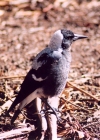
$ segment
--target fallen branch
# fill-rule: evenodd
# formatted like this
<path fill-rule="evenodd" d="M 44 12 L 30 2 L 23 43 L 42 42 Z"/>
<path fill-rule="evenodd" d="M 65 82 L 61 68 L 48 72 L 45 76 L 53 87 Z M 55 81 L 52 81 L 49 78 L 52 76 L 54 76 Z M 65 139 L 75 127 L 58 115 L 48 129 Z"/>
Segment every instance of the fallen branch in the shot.
<path fill-rule="evenodd" d="M 35 128 L 33 125 L 28 126 L 30 127 L 25 126 L 24 128 L 20 128 L 6 132 L 0 134 L 0 139 L 12 138 L 10 137 L 12 137 L 21 135 L 26 134 L 36 129 Z"/>

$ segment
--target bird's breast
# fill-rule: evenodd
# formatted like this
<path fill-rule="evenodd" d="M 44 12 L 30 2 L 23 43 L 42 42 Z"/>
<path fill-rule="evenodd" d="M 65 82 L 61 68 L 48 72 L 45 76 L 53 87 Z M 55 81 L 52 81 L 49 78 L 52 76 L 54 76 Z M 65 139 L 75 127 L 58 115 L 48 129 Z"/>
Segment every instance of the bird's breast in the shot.
<path fill-rule="evenodd" d="M 61 62 L 56 62 L 52 65 L 49 76 L 48 75 L 48 79 L 45 80 L 45 83 L 43 89 L 44 87 L 44 91 L 46 95 L 49 94 L 47 95 L 52 96 L 60 94 L 63 90 L 66 84 L 68 76 L 70 65 L 71 64 L 65 61 L 59 61 Z"/>

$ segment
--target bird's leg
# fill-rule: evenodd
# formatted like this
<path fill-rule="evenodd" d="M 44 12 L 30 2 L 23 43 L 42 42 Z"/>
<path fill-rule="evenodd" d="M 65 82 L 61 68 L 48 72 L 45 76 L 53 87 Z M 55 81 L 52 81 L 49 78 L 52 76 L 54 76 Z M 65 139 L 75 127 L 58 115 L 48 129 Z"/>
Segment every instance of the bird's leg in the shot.
<path fill-rule="evenodd" d="M 48 102 L 46 98 L 42 98 L 42 100 L 49 108 L 50 109 L 54 112 L 48 111 L 46 111 L 50 114 L 54 114 L 56 116 L 57 120 L 58 124 L 59 122 L 60 128 L 61 126 L 64 130 L 64 127 L 66 129 L 61 122 L 61 120 L 58 116 L 57 114 L 58 108 L 56 105 L 51 106 L 51 103 Z M 54 98 L 55 101 L 53 101 L 51 97 L 50 101 L 51 99 L 53 104 L 57 103 L 55 102 L 57 100 L 55 99 Z M 57 97 L 53 97 L 56 98 L 57 98 Z M 58 98 L 59 98 L 60 97 L 58 97 Z M 55 107 L 54 108 L 54 106 L 55 106 Z M 47 110 L 48 110 L 48 109 L 47 108 Z"/>
<path fill-rule="evenodd" d="M 50 131 L 49 139 L 52 140 L 57 140 L 57 118 L 55 114 L 56 113 L 52 114 L 47 112 L 47 118 L 48 124 Z M 55 108 L 58 109 L 59 98 L 57 97 L 51 97 L 53 98 L 48 98 L 47 102 L 48 102 L 51 108 Z M 54 109 L 53 111 L 55 112 Z"/>
<path fill-rule="evenodd" d="M 58 123 L 60 123 L 59 118 L 56 112 L 58 108 L 59 107 L 54 108 L 54 106 L 52 107 L 49 102 L 48 102 L 46 98 L 42 98 L 42 101 L 54 112 L 49 112 L 54 114 L 55 114 L 55 115 L 57 119 Z"/>
<path fill-rule="evenodd" d="M 45 114 L 44 113 L 40 114 L 41 113 L 41 99 L 40 98 L 36 98 L 36 107 L 37 111 L 39 114 L 39 116 L 38 114 L 41 124 L 40 123 L 41 127 L 41 136 L 40 140 L 43 140 L 44 139 L 47 128 L 47 122 L 45 116 Z"/>

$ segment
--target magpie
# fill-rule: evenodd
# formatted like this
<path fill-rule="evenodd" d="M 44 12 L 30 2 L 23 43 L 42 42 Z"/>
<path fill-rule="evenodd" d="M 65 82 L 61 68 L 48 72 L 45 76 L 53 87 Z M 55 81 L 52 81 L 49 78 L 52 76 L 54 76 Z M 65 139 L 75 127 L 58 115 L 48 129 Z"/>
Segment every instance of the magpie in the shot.
<path fill-rule="evenodd" d="M 58 97 L 63 91 L 65 86 L 68 79 L 68 75 L 70 67 L 71 59 L 71 46 L 72 42 L 77 41 L 75 40 L 87 38 L 86 36 L 77 34 L 74 34 L 72 31 L 64 29 L 62 29 L 56 31 L 51 38 L 48 47 L 47 47 L 39 53 L 37 55 L 33 61 L 32 67 L 27 74 L 22 84 L 19 92 L 16 98 L 12 104 L 8 111 L 8 113 L 13 110 L 18 103 L 19 105 L 13 117 L 12 118 L 11 123 L 13 123 L 23 108 L 31 102 L 36 98 L 38 97 L 42 99 L 42 98 L 49 99 L 53 97 Z M 56 105 L 56 101 L 55 99 L 55 103 Z"/>

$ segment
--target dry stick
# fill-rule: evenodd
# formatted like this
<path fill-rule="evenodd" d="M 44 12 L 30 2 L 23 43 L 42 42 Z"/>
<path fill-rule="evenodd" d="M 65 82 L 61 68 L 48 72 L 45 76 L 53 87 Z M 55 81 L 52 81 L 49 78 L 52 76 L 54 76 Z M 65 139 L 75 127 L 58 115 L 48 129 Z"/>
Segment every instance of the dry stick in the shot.
<path fill-rule="evenodd" d="M 99 102 L 100 100 L 97 99 L 97 98 L 92 95 L 81 89 L 69 82 L 66 82 L 73 87 L 81 92 L 82 92 L 94 99 L 96 102 Z"/>
<path fill-rule="evenodd" d="M 0 133 L 0 139 L 4 139 L 13 137 L 18 136 L 24 134 L 26 134 L 34 130 L 35 130 L 34 126 L 30 125 L 32 126 L 27 127 L 26 125 L 23 129 L 23 127 L 18 129 L 13 130 L 6 132 Z"/>
<path fill-rule="evenodd" d="M 17 78 L 21 78 L 26 76 L 24 75 L 19 75 L 15 76 L 11 76 L 5 77 L 0 77 L 0 79 L 4 79 Z"/>
<path fill-rule="evenodd" d="M 62 98 L 64 97 L 59 97 L 66 102 L 71 104 L 76 107 L 81 109 L 82 110 L 86 111 L 88 113 L 90 112 L 86 109 L 84 109 L 84 108 L 74 104 L 70 101 L 67 101 L 69 100 Z"/>

